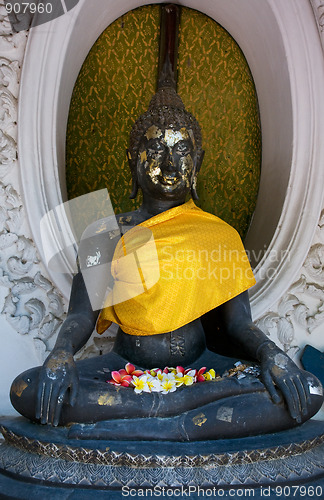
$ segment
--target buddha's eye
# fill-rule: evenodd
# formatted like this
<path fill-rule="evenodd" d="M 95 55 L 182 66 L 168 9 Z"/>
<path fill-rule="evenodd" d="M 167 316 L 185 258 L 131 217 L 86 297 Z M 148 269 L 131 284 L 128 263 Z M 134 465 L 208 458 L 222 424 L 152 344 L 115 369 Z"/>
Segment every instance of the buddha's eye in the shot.
<path fill-rule="evenodd" d="M 147 145 L 147 150 L 150 155 L 157 155 L 163 153 L 165 149 L 165 146 L 158 141 L 153 141 Z"/>
<path fill-rule="evenodd" d="M 191 147 L 189 142 L 187 141 L 180 141 L 175 145 L 174 150 L 174 152 L 180 155 L 186 155 L 190 153 L 191 153 Z"/>

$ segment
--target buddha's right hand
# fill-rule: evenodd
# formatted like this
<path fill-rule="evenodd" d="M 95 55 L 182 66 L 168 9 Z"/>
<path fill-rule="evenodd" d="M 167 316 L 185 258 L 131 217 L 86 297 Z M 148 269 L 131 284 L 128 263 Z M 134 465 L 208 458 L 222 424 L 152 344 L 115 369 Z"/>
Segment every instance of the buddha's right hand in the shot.
<path fill-rule="evenodd" d="M 72 407 L 75 403 L 78 390 L 79 380 L 76 366 L 72 354 L 62 349 L 54 349 L 48 357 L 40 371 L 37 395 L 36 413 L 36 417 L 43 424 L 51 424 L 56 427 L 59 422 L 63 401 L 68 394 L 68 402 Z"/>

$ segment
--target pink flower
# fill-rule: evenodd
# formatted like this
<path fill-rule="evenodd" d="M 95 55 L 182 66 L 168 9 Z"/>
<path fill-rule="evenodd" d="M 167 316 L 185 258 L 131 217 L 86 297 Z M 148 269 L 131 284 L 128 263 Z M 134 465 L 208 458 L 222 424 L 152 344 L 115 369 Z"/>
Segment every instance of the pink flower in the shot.
<path fill-rule="evenodd" d="M 126 363 L 125 369 L 121 369 L 118 371 L 112 371 L 111 375 L 113 379 L 106 381 L 109 383 L 120 386 L 129 387 L 130 384 L 133 376 L 139 377 L 143 375 L 143 371 L 139 370 L 136 370 L 134 365 L 130 363 Z"/>
<path fill-rule="evenodd" d="M 112 377 L 112 380 L 107 381 L 112 384 L 120 386 L 129 387 L 130 384 L 132 380 L 132 377 L 126 373 L 120 373 L 121 369 L 120 371 L 114 371 L 111 373 Z"/>

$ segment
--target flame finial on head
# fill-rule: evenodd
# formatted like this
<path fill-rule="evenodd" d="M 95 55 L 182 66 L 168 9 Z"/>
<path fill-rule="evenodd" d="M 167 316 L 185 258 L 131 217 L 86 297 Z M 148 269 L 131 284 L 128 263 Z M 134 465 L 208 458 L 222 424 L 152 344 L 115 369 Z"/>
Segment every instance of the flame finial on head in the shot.
<path fill-rule="evenodd" d="M 135 198 L 137 193 L 137 182 L 136 167 L 140 143 L 144 135 L 149 128 L 154 125 L 159 128 L 163 129 L 168 128 L 179 129 L 184 127 L 193 133 L 197 155 L 197 161 L 196 174 L 198 173 L 203 157 L 201 129 L 198 122 L 194 116 L 186 110 L 182 100 L 176 91 L 176 67 L 177 37 L 178 33 L 174 33 L 174 30 L 178 31 L 179 25 L 179 10 L 177 6 L 162 6 L 161 36 L 160 53 L 160 69 L 158 81 L 158 89 L 151 99 L 148 110 L 139 117 L 134 124 L 130 136 L 130 144 L 128 152 L 129 163 L 133 179 L 133 187 L 131 198 Z M 195 188 L 195 181 L 192 190 L 192 195 L 194 199 L 198 198 Z"/>

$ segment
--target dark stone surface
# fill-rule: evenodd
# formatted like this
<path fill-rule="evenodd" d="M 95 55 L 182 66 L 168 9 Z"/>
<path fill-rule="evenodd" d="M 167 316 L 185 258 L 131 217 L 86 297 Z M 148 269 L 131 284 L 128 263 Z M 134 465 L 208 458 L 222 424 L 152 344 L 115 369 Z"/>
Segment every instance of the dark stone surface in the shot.
<path fill-rule="evenodd" d="M 299 427 L 282 432 L 238 439 L 177 443 L 173 442 L 93 441 L 68 439 L 68 428 L 55 428 L 33 424 L 22 418 L 1 419 L 0 425 L 6 439 L 0 447 L 0 484 L 1 498 L 42 499 L 48 496 L 51 500 L 96 498 L 96 500 L 121 498 L 164 497 L 168 498 L 185 497 L 196 499 L 208 495 L 214 497 L 221 496 L 235 498 L 249 497 L 258 498 L 279 498 L 275 487 L 290 488 L 290 497 L 281 490 L 281 497 L 292 498 L 321 498 L 324 487 L 324 421 L 309 421 Z M 206 494 L 201 490 L 198 496 L 198 488 L 204 489 Z M 149 489 L 147 496 L 145 488 Z"/>
<path fill-rule="evenodd" d="M 146 441 L 131 441 L 123 440 L 115 441 L 68 439 L 70 427 L 54 427 L 46 425 L 40 425 L 30 422 L 23 417 L 8 417 L 0 419 L 0 426 L 5 428 L 20 436 L 46 443 L 53 443 L 81 448 L 104 450 L 108 448 L 117 452 L 123 452 L 147 455 L 152 455 L 152 448 L 160 455 L 168 455 L 172 456 L 193 454 L 198 455 L 229 453 L 235 452 L 239 450 L 251 450 L 290 445 L 292 443 L 299 443 L 322 436 L 324 441 L 324 421 L 310 420 L 302 425 L 285 431 L 242 438 L 213 440 L 192 442 Z M 144 419 L 137 419 L 142 426 Z"/>

